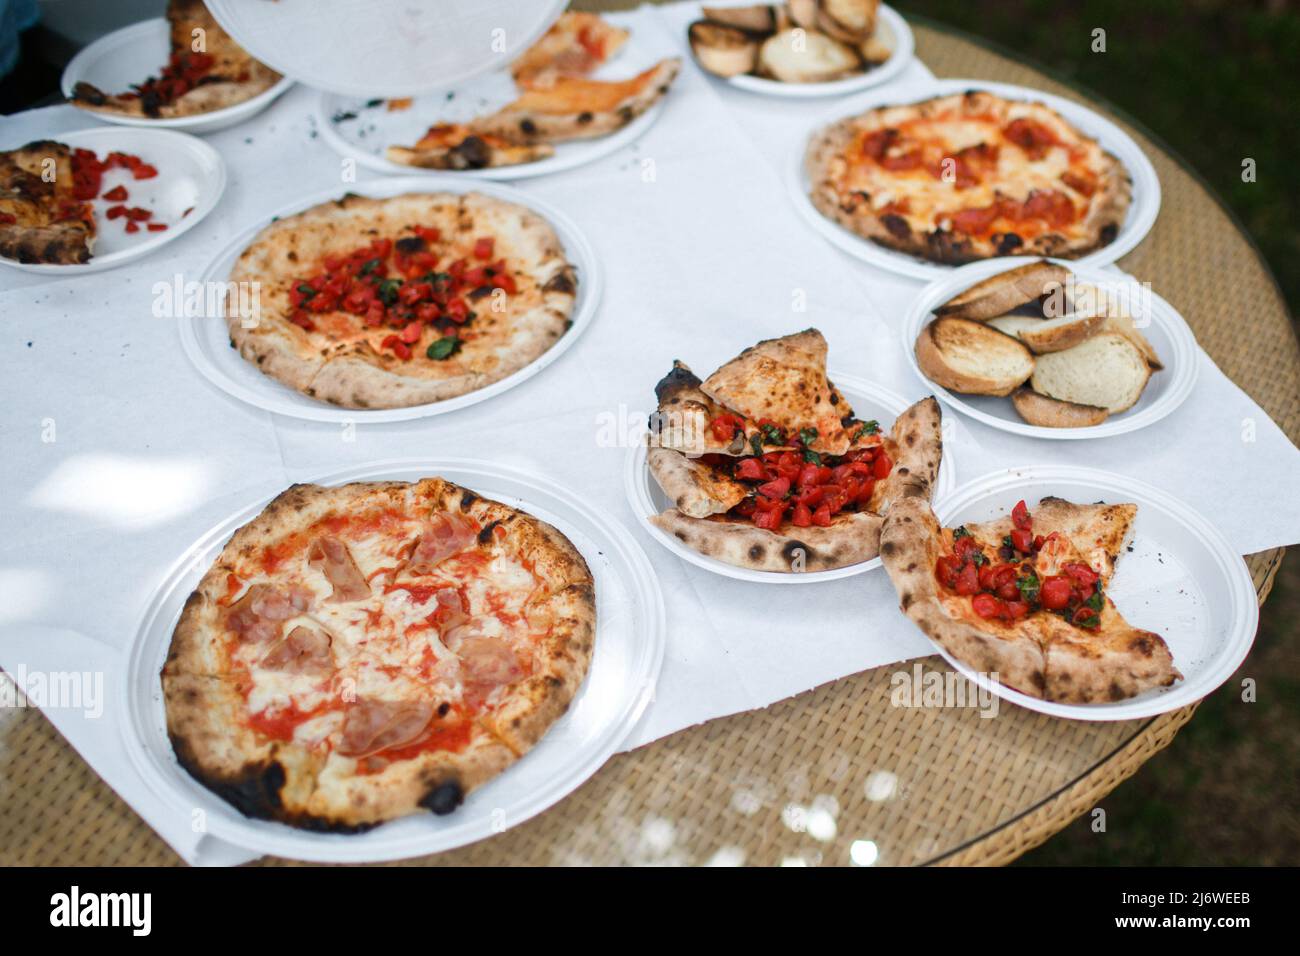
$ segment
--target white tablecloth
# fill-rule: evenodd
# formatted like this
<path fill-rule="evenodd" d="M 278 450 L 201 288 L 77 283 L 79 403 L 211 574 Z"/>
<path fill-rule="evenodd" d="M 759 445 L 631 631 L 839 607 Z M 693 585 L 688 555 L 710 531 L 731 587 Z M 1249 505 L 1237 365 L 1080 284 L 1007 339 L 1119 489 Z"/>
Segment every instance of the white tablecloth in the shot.
<path fill-rule="evenodd" d="M 606 291 L 596 322 L 569 353 L 526 384 L 470 409 L 423 421 L 358 428 L 354 442 L 343 442 L 339 426 L 277 418 L 231 399 L 199 378 L 180 351 L 173 321 L 151 317 L 154 282 L 197 276 L 223 243 L 270 210 L 339 180 L 340 160 L 316 137 L 313 91 L 298 87 L 249 123 L 207 137 L 229 164 L 230 184 L 218 209 L 198 227 L 143 262 L 108 272 L 59 281 L 0 269 L 0 354 L 5 398 L 0 423 L 3 534 L 0 538 L 0 665 L 10 671 L 102 671 L 107 705 L 102 716 L 51 708 L 46 713 L 91 765 L 185 858 L 230 863 L 249 854 L 204 843 L 137 779 L 123 752 L 112 688 L 146 600 L 172 561 L 204 531 L 239 507 L 314 472 L 385 458 L 436 455 L 500 458 L 581 489 L 593 504 L 635 528 L 621 480 L 627 450 L 599 444 L 600 423 L 608 414 L 641 421 L 653 405 L 652 386 L 678 357 L 705 373 L 755 341 L 816 325 L 829 339 L 832 366 L 916 399 L 929 391 L 906 367 L 897 332 L 903 310 L 922 285 L 874 270 L 832 249 L 800 220 L 787 197 L 783 176 L 790 146 L 828 104 L 767 99 L 734 91 L 701 74 L 689 57 L 658 121 L 638 142 L 589 166 L 519 184 L 522 190 L 562 207 L 590 237 L 606 269 Z M 781 588 L 727 579 L 685 564 L 638 530 L 667 600 L 669 646 L 655 701 L 625 746 L 629 749 L 701 721 L 766 705 L 843 675 L 932 652 L 929 642 L 900 614 L 887 576 L 879 572 L 811 587 Z M 949 413 L 948 443 L 961 482 L 1010 464 L 1080 463 L 1134 475 L 1173 491 L 1215 522 L 1241 554 L 1300 541 L 1300 503 L 1278 490 L 1297 487 L 1300 453 L 1261 410 L 1204 355 L 1194 396 L 1167 420 L 1137 433 L 1095 442 L 1038 441 L 1012 436 Z M 64 105 L 0 119 L 0 148 L 93 125 L 84 114 Z M 682 56 L 689 9 L 646 8 L 628 16 L 637 40 Z M 900 97 L 930 74 L 916 62 L 896 82 Z M 1245 422 L 1253 422 L 1253 441 L 1240 440 Z"/>

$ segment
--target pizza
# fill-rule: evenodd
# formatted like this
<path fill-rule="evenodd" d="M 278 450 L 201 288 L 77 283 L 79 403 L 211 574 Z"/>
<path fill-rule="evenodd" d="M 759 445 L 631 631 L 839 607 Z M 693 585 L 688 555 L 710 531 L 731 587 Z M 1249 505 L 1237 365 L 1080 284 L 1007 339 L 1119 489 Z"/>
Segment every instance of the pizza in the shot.
<path fill-rule="evenodd" d="M 98 183 L 88 184 L 83 150 L 75 150 L 63 143 L 45 140 L 29 143 L 17 149 L 0 152 L 0 256 L 24 263 L 61 264 L 79 264 L 89 261 L 97 230 L 91 201 L 98 192 Z"/>
<path fill-rule="evenodd" d="M 673 506 L 648 520 L 701 554 L 739 567 L 776 572 L 829 570 L 869 560 L 877 556 L 882 518 L 894 500 L 908 490 L 928 497 L 938 472 L 942 448 L 939 406 L 932 396 L 906 409 L 886 432 L 878 421 L 860 420 L 826 374 L 827 343 L 819 331 L 811 329 L 756 344 L 702 381 L 680 360 L 656 388 L 658 408 L 651 417 L 648 456 L 649 470 Z"/>
<path fill-rule="evenodd" d="M 76 83 L 71 100 L 73 104 L 90 111 L 156 119 L 169 119 L 203 114 L 230 107 L 259 95 L 280 81 L 280 75 L 253 58 L 236 43 L 215 20 L 201 0 L 169 0 L 166 16 L 170 29 L 170 53 L 168 61 L 158 75 L 150 77 L 127 92 L 108 93 L 86 82 Z"/>
<path fill-rule="evenodd" d="M 339 486 L 293 485 L 233 535 L 183 606 L 161 674 L 168 732 L 178 761 L 193 777 L 245 814 L 312 830 L 355 831 L 422 810 L 450 814 L 471 790 L 501 773 L 534 745 L 566 710 L 589 669 L 595 632 L 594 580 L 582 556 L 558 530 L 528 514 L 437 477 L 413 482 L 363 482 Z"/>
<path fill-rule="evenodd" d="M 523 368 L 551 348 L 569 328 L 577 291 L 577 277 L 552 226 L 536 213 L 516 203 L 477 193 L 430 192 L 375 199 L 350 194 L 275 221 L 262 230 L 236 261 L 229 279 L 259 290 L 246 316 L 227 308 L 227 324 L 233 346 L 262 372 L 312 398 L 347 408 L 394 408 L 440 401 L 480 389 Z"/>
<path fill-rule="evenodd" d="M 533 162 L 554 155 L 554 143 L 604 136 L 626 126 L 653 106 L 668 90 L 681 67 L 678 58 L 666 59 L 627 80 L 592 80 L 588 74 L 608 61 L 625 43 L 629 32 L 612 26 L 594 13 L 567 12 L 511 66 L 511 75 L 521 95 L 500 109 L 462 123 L 440 122 L 430 127 L 423 137 L 411 146 L 393 145 L 386 150 L 388 160 L 403 165 L 446 170 L 484 169 Z"/>
<path fill-rule="evenodd" d="M 1044 255 L 1075 259 L 1114 241 L 1130 203 L 1130 177 L 1120 161 L 1051 108 L 1041 103 L 1005 99 L 985 91 L 970 91 L 906 105 L 881 107 L 830 125 L 813 136 L 805 156 L 813 205 L 826 217 L 858 235 L 895 250 L 940 263 L 957 264 L 1002 255 Z"/>
<path fill-rule="evenodd" d="M 942 529 L 926 500 L 913 496 L 897 500 L 883 521 L 881 559 L 899 595 L 902 610 L 936 643 L 958 660 L 1024 694 L 1051 701 L 1086 704 L 1120 701 L 1182 679 L 1167 645 L 1158 634 L 1129 625 L 1106 593 L 1138 508 L 1133 504 L 1077 504 L 1053 497 L 1043 498 L 1031 513 L 1022 499 L 1009 516 L 989 522 Z"/>

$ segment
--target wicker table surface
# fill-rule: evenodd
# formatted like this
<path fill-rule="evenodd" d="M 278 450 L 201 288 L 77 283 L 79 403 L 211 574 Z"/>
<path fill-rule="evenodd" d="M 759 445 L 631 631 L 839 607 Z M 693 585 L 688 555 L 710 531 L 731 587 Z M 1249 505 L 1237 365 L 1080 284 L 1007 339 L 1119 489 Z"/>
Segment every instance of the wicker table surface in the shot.
<path fill-rule="evenodd" d="M 972 708 L 895 707 L 890 702 L 891 676 L 911 663 L 871 670 L 833 682 L 764 709 L 709 722 L 616 757 L 575 793 L 548 811 L 496 837 L 416 863 L 475 865 L 540 864 L 775 863 L 848 864 L 851 854 L 883 864 L 1003 864 L 1037 845 L 1084 812 L 1171 741 L 1196 708 L 1190 707 L 1151 720 L 1098 724 L 1057 720 L 1005 705 L 992 720 Z M 1241 230 L 1198 180 L 1145 133 L 1119 118 L 1151 157 L 1161 180 L 1165 203 L 1151 235 L 1120 264 L 1178 307 L 1217 364 L 1255 399 L 1294 441 L 1300 436 L 1300 352 L 1283 302 L 1267 269 Z M 181 862 L 168 846 L 98 777 L 36 709 L 0 712 L 0 864 L 161 865 Z M 971 42 L 927 27 L 916 26 L 917 54 L 938 76 L 987 78 L 1071 94 L 1061 83 Z M 1282 553 L 1280 549 L 1248 557 L 1260 601 L 1266 597 Z M 924 659 L 925 670 L 947 671 L 940 658 Z"/>

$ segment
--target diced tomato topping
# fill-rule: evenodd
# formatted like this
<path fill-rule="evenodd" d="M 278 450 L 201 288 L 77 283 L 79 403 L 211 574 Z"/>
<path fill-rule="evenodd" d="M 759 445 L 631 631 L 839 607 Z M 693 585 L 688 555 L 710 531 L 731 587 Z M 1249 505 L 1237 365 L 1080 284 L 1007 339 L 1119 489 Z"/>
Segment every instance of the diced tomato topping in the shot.
<path fill-rule="evenodd" d="M 792 512 L 791 523 L 796 527 L 809 527 L 812 523 L 812 513 L 807 505 L 803 503 L 796 502 Z"/>
<path fill-rule="evenodd" d="M 972 608 L 978 616 L 984 619 L 996 619 L 1004 616 L 1005 610 L 1004 602 L 990 594 L 984 593 L 978 593 L 972 600 Z"/>
<path fill-rule="evenodd" d="M 967 563 L 957 575 L 954 588 L 959 595 L 968 596 L 976 594 L 980 591 L 977 569 L 975 563 Z"/>
<path fill-rule="evenodd" d="M 1052 576 L 1045 579 L 1041 584 L 1039 598 L 1042 605 L 1049 610 L 1063 610 L 1069 605 L 1073 590 L 1070 582 L 1067 578 L 1060 576 Z"/>
<path fill-rule="evenodd" d="M 125 201 L 129 196 L 128 192 L 124 186 L 119 185 L 103 193 L 102 198 L 109 201 L 118 202 Z"/>
<path fill-rule="evenodd" d="M 1025 501 L 1022 499 L 1013 507 L 1011 515 L 1014 528 L 1028 530 L 1032 528 L 1032 519 L 1027 508 Z"/>
<path fill-rule="evenodd" d="M 156 232 L 166 231 L 169 227 L 164 223 L 150 222 L 146 224 L 147 231 Z"/>
<path fill-rule="evenodd" d="M 757 490 L 763 496 L 773 499 L 781 499 L 790 491 L 791 483 L 789 478 L 785 477 L 778 477 L 759 486 Z"/>
<path fill-rule="evenodd" d="M 488 260 L 493 257 L 494 249 L 494 238 L 490 237 L 478 238 L 474 244 L 473 251 L 474 257 L 481 260 Z"/>
<path fill-rule="evenodd" d="M 1018 528 L 1011 531 L 1010 537 L 1014 548 L 1018 551 L 1024 553 L 1028 553 L 1032 550 L 1033 542 L 1033 535 L 1029 530 Z"/>

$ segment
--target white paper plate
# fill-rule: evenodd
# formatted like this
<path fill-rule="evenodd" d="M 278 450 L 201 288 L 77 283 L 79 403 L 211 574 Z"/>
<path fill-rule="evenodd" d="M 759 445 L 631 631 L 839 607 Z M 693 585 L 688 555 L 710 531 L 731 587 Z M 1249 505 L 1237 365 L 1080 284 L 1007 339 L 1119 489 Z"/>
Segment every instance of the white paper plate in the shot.
<path fill-rule="evenodd" d="M 62 94 L 75 106 L 101 121 L 129 126 L 182 130 L 193 133 L 208 133 L 233 125 L 257 114 L 294 84 L 287 76 L 259 95 L 229 107 L 192 116 L 173 118 L 136 117 L 85 109 L 71 98 L 77 82 L 87 82 L 110 94 L 125 92 L 151 75 L 156 76 L 167 62 L 170 54 L 170 28 L 165 18 L 156 18 L 128 26 L 104 36 L 77 53 L 64 70 L 61 81 Z"/>
<path fill-rule="evenodd" d="M 914 56 L 914 36 L 905 19 L 890 7 L 882 4 L 878 9 L 876 39 L 892 51 L 890 58 L 878 66 L 861 74 L 839 80 L 822 83 L 788 83 L 746 74 L 729 78 L 723 81 L 735 88 L 771 96 L 791 98 L 806 98 L 845 95 L 885 84 L 894 78 L 906 68 Z"/>
<path fill-rule="evenodd" d="M 956 267 L 934 263 L 888 248 L 861 237 L 823 216 L 813 205 L 810 198 L 811 185 L 804 162 L 807 145 L 818 131 L 841 119 L 857 115 L 880 106 L 914 102 L 970 90 L 984 90 L 1008 99 L 1042 102 L 1052 108 L 1118 158 L 1132 178 L 1132 199 L 1124 222 L 1113 242 L 1091 254 L 1071 261 L 1083 265 L 1110 265 L 1140 243 L 1156 220 L 1161 201 L 1160 184 L 1152 164 L 1132 138 L 1112 121 L 1071 100 L 1026 87 L 969 79 L 936 80 L 901 99 L 896 91 L 878 88 L 848 103 L 841 104 L 811 127 L 794 146 L 787 163 L 786 182 L 791 199 L 808 223 L 822 236 L 852 256 L 890 272 L 930 281 L 950 274 Z"/>
<path fill-rule="evenodd" d="M 453 411 L 484 401 L 533 377 L 571 348 L 594 319 L 603 284 L 599 262 L 584 235 L 570 219 L 548 204 L 510 188 L 471 179 L 432 175 L 354 183 L 346 189 L 333 188 L 297 200 L 245 230 L 222 250 L 203 271 L 202 283 L 228 283 L 232 266 L 254 237 L 274 218 L 282 218 L 338 196 L 347 191 L 374 198 L 386 198 L 410 192 L 478 192 L 524 205 L 542 215 L 556 230 L 568 259 L 577 269 L 578 289 L 571 325 L 557 343 L 530 364 L 511 375 L 484 388 L 444 401 L 402 408 L 368 410 L 339 408 L 310 398 L 263 374 L 231 348 L 224 317 L 187 317 L 178 321 L 182 347 L 199 372 L 219 389 L 240 400 L 273 413 L 311 421 L 373 423 L 404 421 Z"/>
<path fill-rule="evenodd" d="M 545 32 L 565 7 L 564 0 L 471 0 L 413 3 L 408 0 L 326 0 L 269 3 L 241 0 L 206 0 L 217 22 L 249 53 L 281 73 L 317 88 L 355 96 L 405 97 L 449 86 L 508 64 Z"/>
<path fill-rule="evenodd" d="M 1171 414 L 1189 397 L 1197 380 L 1200 366 L 1196 340 L 1190 327 L 1170 304 L 1115 267 L 1101 268 L 1083 266 L 1066 260 L 1052 260 L 1070 269 L 1080 279 L 1108 291 L 1128 291 L 1126 300 L 1138 308 L 1132 308 L 1133 318 L 1166 367 L 1153 373 L 1139 401 L 1128 411 L 1114 415 L 1099 425 L 1075 428 L 1055 428 L 1030 425 L 1017 414 L 1009 397 L 967 395 L 950 392 L 927 378 L 917 364 L 914 347 L 920 331 L 934 319 L 933 309 L 984 278 L 1040 259 L 1036 257 L 1014 257 L 972 263 L 927 286 L 914 301 L 904 320 L 901 340 L 910 368 L 945 404 L 970 417 L 1001 430 L 1033 437 L 1065 440 L 1107 437 L 1141 429 Z"/>
<path fill-rule="evenodd" d="M 936 514 L 943 527 L 1002 518 L 1023 498 L 1032 512 L 1039 499 L 1053 495 L 1077 502 L 1137 503 L 1129 551 L 1122 552 L 1107 593 L 1130 624 L 1159 634 L 1167 643 L 1183 679 L 1169 688 L 1152 690 L 1123 702 L 1086 705 L 1047 702 L 1010 689 L 979 674 L 935 645 L 953 667 L 984 688 L 1022 707 L 1058 717 L 1099 721 L 1151 717 L 1198 701 L 1229 679 L 1252 647 L 1258 620 L 1258 601 L 1247 566 L 1218 530 L 1191 507 L 1155 487 L 1115 473 L 1073 466 L 1027 466 L 991 473 L 966 484 L 936 503 Z"/>
<path fill-rule="evenodd" d="M 191 135 L 163 130 L 100 127 L 58 135 L 57 140 L 72 147 L 94 150 L 102 160 L 112 150 L 136 155 L 159 170 L 156 178 L 136 181 L 127 170 L 113 170 L 105 173 L 102 192 L 121 184 L 128 190 L 127 206 L 148 208 L 154 212 L 152 221 L 168 224 L 166 232 L 150 232 L 143 227 L 135 235 L 124 232 L 125 219 L 106 220 L 105 209 L 118 204 L 101 198 L 93 202 L 97 228 L 92 257 L 85 264 L 25 264 L 0 256 L 0 264 L 23 271 L 68 277 L 109 269 L 143 257 L 174 240 L 198 224 L 216 205 L 226 186 L 226 168 L 219 154 L 209 145 Z M 5 148 L 16 148 L 20 143 L 8 143 Z"/>
<path fill-rule="evenodd" d="M 450 89 L 414 98 L 410 108 L 390 112 L 386 102 L 372 98 L 325 93 L 318 100 L 316 121 L 325 142 L 341 155 L 353 159 L 364 167 L 388 174 L 417 175 L 420 169 L 388 161 L 384 154 L 389 145 L 413 145 L 437 122 L 465 122 L 501 108 L 520 95 L 508 72 L 502 70 Z M 640 138 L 655 122 L 665 106 L 663 99 L 632 122 L 607 136 L 555 144 L 555 155 L 538 161 L 509 166 L 460 171 L 437 171 L 439 175 L 466 176 L 496 180 L 513 180 L 563 171 L 597 160 Z M 633 29 L 628 40 L 612 59 L 592 74 L 597 80 L 625 79 L 653 66 L 663 57 Z"/>
<path fill-rule="evenodd" d="M 625 492 L 632 510 L 644 530 L 667 549 L 688 562 L 706 570 L 738 580 L 778 584 L 812 584 L 861 574 L 882 566 L 879 558 L 841 568 L 812 572 L 777 572 L 746 569 L 701 554 L 652 524 L 649 518 L 673 506 L 649 470 L 645 445 L 639 443 L 630 450 L 625 471 Z M 888 431 L 897 417 L 913 403 L 895 393 L 876 384 L 854 376 L 831 372 L 829 377 L 849 400 L 856 416 L 863 420 L 879 420 L 883 432 Z M 951 454 L 951 444 L 946 442 L 934 493 L 935 500 L 952 491 L 956 467 Z"/>
<path fill-rule="evenodd" d="M 176 763 L 167 734 L 159 674 L 183 603 L 232 533 L 262 510 L 266 501 L 255 501 L 211 530 L 181 555 L 150 598 L 129 653 L 121 699 L 127 719 L 121 723 L 130 760 L 152 791 L 186 818 L 203 809 L 210 836 L 261 853 L 321 862 L 355 862 L 389 860 L 438 852 L 471 843 L 519 823 L 553 805 L 595 773 L 624 740 L 652 698 L 664 651 L 665 612 L 658 582 L 645 555 L 627 530 L 584 502 L 580 496 L 549 481 L 498 464 L 465 459 L 393 460 L 310 478 L 326 485 L 374 479 L 414 480 L 436 474 L 529 513 L 558 527 L 583 554 L 595 578 L 598 624 L 591 670 L 566 714 L 550 728 L 537 747 L 499 777 L 469 795 L 454 813 L 443 817 L 421 814 L 394 821 L 362 834 L 315 834 L 274 822 L 249 819 L 194 780 Z"/>

